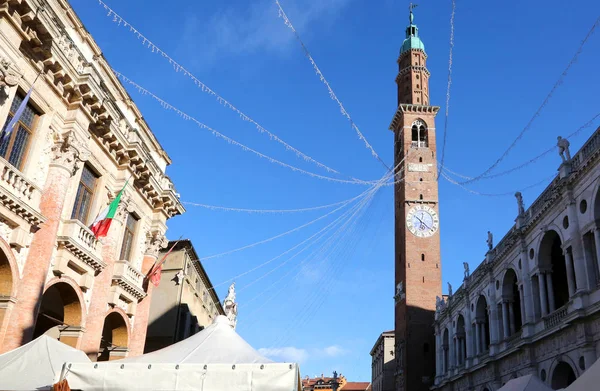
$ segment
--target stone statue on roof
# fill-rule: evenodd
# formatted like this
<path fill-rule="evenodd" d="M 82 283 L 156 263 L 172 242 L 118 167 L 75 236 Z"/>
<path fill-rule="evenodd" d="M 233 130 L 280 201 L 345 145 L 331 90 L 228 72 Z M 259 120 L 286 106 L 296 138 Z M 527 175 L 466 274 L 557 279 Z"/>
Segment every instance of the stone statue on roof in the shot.
<path fill-rule="evenodd" d="M 521 192 L 516 192 L 515 195 L 518 205 L 518 216 L 520 216 L 524 214 L 525 212 L 524 206 L 523 199 Z"/>
<path fill-rule="evenodd" d="M 464 279 L 466 280 L 469 276 L 470 275 L 469 264 L 467 262 L 463 262 L 464 272 Z"/>
<path fill-rule="evenodd" d="M 563 161 L 563 163 L 567 163 L 571 160 L 570 149 L 569 151 L 570 143 L 567 139 L 563 139 L 560 135 L 557 138 L 557 145 L 559 150 L 559 154 L 561 157 Z"/>
<path fill-rule="evenodd" d="M 235 302 L 236 298 L 235 289 L 235 281 L 230 286 L 228 290 L 228 294 L 224 300 L 223 305 L 225 314 L 229 320 L 232 328 L 235 330 L 237 322 L 237 303 Z"/>
<path fill-rule="evenodd" d="M 452 291 L 452 286 L 448 281 L 448 296 L 452 296 L 453 292 Z"/>
<path fill-rule="evenodd" d="M 489 230 L 487 234 L 488 234 L 487 243 L 489 251 L 491 251 L 493 248 L 493 235 Z"/>

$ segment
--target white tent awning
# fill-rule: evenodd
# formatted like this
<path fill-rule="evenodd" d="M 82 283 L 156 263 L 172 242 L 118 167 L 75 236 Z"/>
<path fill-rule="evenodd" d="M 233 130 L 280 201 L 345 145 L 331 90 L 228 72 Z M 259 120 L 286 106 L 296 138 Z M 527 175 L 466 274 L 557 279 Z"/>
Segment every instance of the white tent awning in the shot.
<path fill-rule="evenodd" d="M 541 381 L 539 378 L 534 375 L 527 375 L 516 378 L 509 381 L 502 387 L 497 391 L 552 391 L 552 389 Z"/>
<path fill-rule="evenodd" d="M 91 363 L 84 352 L 73 348 L 46 335 L 42 336 L 16 349 L 0 355 L 0 389 L 7 390 L 27 390 L 50 389 L 59 378 L 64 362 L 85 363 Z"/>
<path fill-rule="evenodd" d="M 140 356 L 123 359 L 119 362 L 126 363 L 161 363 L 186 364 L 198 363 L 205 364 L 272 363 L 273 361 L 262 356 L 233 330 L 227 317 L 220 315 L 215 320 L 213 324 L 196 334 L 184 340 L 160 350 Z"/>

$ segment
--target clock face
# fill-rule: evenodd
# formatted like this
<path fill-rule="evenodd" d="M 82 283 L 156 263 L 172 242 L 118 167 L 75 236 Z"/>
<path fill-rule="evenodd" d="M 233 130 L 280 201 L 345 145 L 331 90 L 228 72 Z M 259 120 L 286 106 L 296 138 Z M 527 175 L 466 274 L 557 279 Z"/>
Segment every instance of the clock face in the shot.
<path fill-rule="evenodd" d="M 429 207 L 424 205 L 417 205 L 410 209 L 406 217 L 406 221 L 407 227 L 411 233 L 418 237 L 429 237 L 437 232 L 439 225 L 439 221 L 436 211 Z"/>

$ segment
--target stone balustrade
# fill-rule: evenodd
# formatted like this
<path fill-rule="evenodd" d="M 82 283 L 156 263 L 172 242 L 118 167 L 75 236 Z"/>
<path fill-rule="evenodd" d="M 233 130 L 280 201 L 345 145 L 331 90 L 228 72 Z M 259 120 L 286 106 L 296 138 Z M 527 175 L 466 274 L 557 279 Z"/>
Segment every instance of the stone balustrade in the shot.
<path fill-rule="evenodd" d="M 41 196 L 41 190 L 20 171 L 4 159 L 0 157 L 0 203 L 17 215 L 31 224 L 37 225 L 45 220 L 39 211 Z"/>
<path fill-rule="evenodd" d="M 114 282 L 137 299 L 142 299 L 145 295 L 143 288 L 144 277 L 142 273 L 131 265 L 128 261 L 122 260 L 115 262 L 113 274 L 113 282 Z"/>
<path fill-rule="evenodd" d="M 63 220 L 59 231 L 58 240 L 59 250 L 65 248 L 74 255 L 78 259 L 90 266 L 97 271 L 101 271 L 106 265 L 102 260 L 100 249 L 99 242 L 89 228 L 84 225 L 78 220 Z"/>
<path fill-rule="evenodd" d="M 561 324 L 562 320 L 566 317 L 568 313 L 568 309 L 566 305 L 562 307 L 561 307 L 545 317 L 544 320 L 544 325 L 545 329 L 549 329 Z"/>

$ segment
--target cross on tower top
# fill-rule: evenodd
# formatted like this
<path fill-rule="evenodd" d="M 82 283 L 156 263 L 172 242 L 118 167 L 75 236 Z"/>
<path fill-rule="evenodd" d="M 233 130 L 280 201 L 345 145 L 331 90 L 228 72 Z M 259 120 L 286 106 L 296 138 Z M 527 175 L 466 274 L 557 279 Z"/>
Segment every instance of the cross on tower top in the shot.
<path fill-rule="evenodd" d="M 414 17 L 413 13 L 413 9 L 417 7 L 419 5 L 417 4 L 413 4 L 412 2 L 410 3 L 409 4 L 409 21 L 411 25 L 413 22 Z"/>

